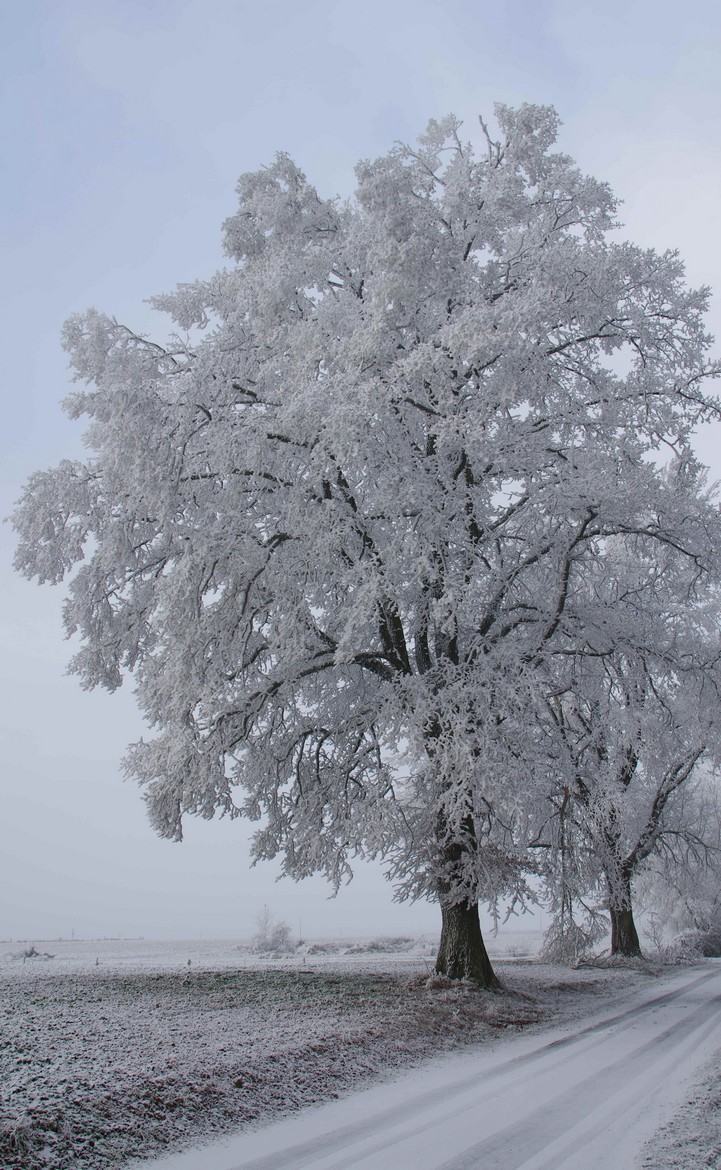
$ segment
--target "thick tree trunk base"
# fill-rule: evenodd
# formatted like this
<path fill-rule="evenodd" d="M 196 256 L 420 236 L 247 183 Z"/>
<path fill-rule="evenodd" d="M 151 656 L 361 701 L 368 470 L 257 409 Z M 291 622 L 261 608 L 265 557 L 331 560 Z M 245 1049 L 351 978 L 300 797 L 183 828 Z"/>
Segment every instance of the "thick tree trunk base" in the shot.
<path fill-rule="evenodd" d="M 610 908 L 612 934 L 611 939 L 611 954 L 632 958 L 642 957 L 640 943 L 631 907 L 623 908 Z"/>
<path fill-rule="evenodd" d="M 485 989 L 494 990 L 499 989 L 501 985 L 493 970 L 482 936 L 477 904 L 461 903 L 442 907 L 442 931 L 435 972 L 450 979 L 470 981 Z"/>

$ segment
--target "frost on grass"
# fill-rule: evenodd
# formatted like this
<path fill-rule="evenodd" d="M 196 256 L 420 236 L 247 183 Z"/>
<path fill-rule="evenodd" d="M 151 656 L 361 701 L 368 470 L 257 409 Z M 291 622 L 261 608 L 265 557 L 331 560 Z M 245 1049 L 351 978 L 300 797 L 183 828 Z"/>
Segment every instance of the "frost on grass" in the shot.
<path fill-rule="evenodd" d="M 67 973 L 9 963 L 0 977 L 0 1007 L 3 1041 L 0 1051 L 0 1167 L 9 1170 L 116 1170 L 128 1159 L 177 1147 L 339 1095 L 387 1071 L 453 1048 L 497 1036 L 500 1031 L 583 1013 L 598 992 L 638 978 L 631 973 L 573 973 L 542 967 L 504 970 L 505 993 L 485 995 L 465 986 L 430 988 L 426 964 L 418 962 L 403 974 L 353 968 L 263 969 L 169 972 L 89 970 Z"/>
<path fill-rule="evenodd" d="M 696 1083 L 687 1101 L 647 1145 L 639 1165 L 639 1170 L 701 1170 L 706 1167 L 717 1168 L 721 1165 L 721 1081 L 717 1061 L 706 1070 L 706 1074 Z"/>

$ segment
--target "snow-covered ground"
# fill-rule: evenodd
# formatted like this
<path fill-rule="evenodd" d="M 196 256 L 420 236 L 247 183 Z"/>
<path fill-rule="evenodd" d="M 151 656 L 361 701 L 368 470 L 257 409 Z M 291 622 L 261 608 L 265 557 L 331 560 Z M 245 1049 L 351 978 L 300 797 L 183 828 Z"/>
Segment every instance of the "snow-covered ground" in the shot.
<path fill-rule="evenodd" d="M 721 1169 L 721 1063 L 717 1051 L 686 1093 L 686 1098 L 646 1144 L 639 1162 L 639 1170 L 701 1170 L 705 1168 Z"/>
<path fill-rule="evenodd" d="M 688 1093 L 693 1073 L 721 1048 L 721 965 L 712 970 L 684 972 L 662 986 L 647 987 L 599 1018 L 539 1035 L 508 1038 L 469 1054 L 431 1062 L 421 1070 L 260 1130 L 183 1154 L 143 1164 L 145 1170 L 332 1170 L 473 1170 L 491 1166 L 498 1170 L 630 1170 L 639 1164 L 644 1142 L 652 1138 L 672 1108 Z M 710 1161 L 707 1147 L 677 1143 L 672 1162 L 658 1160 L 655 1141 L 644 1164 L 650 1167 L 675 1166 L 690 1170 L 719 1165 L 718 1150 Z"/>
<path fill-rule="evenodd" d="M 499 1060 L 498 1038 L 516 1035 L 516 1043 L 545 1044 L 544 1026 L 581 1020 L 603 1006 L 618 1013 L 620 999 L 642 988 L 647 996 L 665 993 L 666 982 L 633 970 L 567 970 L 524 961 L 537 947 L 538 935 L 508 932 L 492 944 L 508 993 L 482 996 L 468 989 L 428 985 L 434 941 L 314 943 L 283 960 L 262 960 L 231 942 L 204 943 L 127 941 L 34 943 L 35 949 L 52 957 L 21 958 L 29 944 L 0 944 L 0 1166 L 5 1170 L 118 1170 L 132 1158 L 189 1146 L 344 1094 L 433 1055 L 478 1042 L 495 1046 L 476 1059 Z M 395 1156 L 363 1165 L 404 1167 Z M 182 1165 L 211 1169 L 205 1154 Z M 709 967 L 685 970 L 682 980 L 707 974 Z M 350 1165 L 342 1150 L 327 1165 Z M 411 1081 L 419 1084 L 432 1072 L 416 1070 Z M 583 1059 L 589 1045 L 585 1040 L 573 1051 Z M 379 1099 L 398 1090 L 384 1083 Z M 650 1007 L 642 1017 L 651 1020 L 657 1010 Z"/>

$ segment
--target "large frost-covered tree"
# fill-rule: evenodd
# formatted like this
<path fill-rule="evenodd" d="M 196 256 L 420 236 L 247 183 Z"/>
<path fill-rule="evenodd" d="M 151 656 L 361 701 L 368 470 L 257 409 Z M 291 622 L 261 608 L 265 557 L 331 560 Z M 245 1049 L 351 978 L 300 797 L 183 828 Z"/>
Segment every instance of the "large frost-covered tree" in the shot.
<path fill-rule="evenodd" d="M 19 570 L 46 582 L 71 576 L 65 621 L 82 645 L 72 664 L 85 686 L 117 687 L 128 673 L 156 738 L 133 746 L 126 766 L 144 786 L 151 822 L 164 837 L 179 838 L 183 815 L 243 814 L 257 821 L 256 857 L 282 856 L 284 871 L 296 878 L 318 870 L 339 883 L 355 856 L 381 856 L 402 893 L 436 896 L 443 912 L 438 971 L 492 985 L 496 982 L 479 933 L 478 901 L 517 890 L 523 881 L 523 823 L 542 740 L 523 735 L 554 656 L 584 645 L 599 614 L 575 603 L 576 580 L 610 534 L 632 534 L 648 553 L 673 543 L 705 573 L 719 529 L 715 508 L 690 484 L 666 479 L 650 456 L 668 442 L 683 456 L 693 427 L 717 409 L 707 394 L 706 292 L 687 289 L 679 259 L 616 240 L 614 195 L 553 149 L 559 123 L 552 109 L 497 107 L 498 141 L 481 125 L 479 150 L 463 140 L 455 118 L 431 123 L 419 142 L 358 166 L 356 195 L 348 201 L 323 199 L 287 155 L 239 180 L 239 210 L 224 224 L 228 269 L 154 300 L 182 332 L 163 345 L 95 311 L 69 320 L 63 337 L 81 388 L 66 400 L 71 416 L 87 416 L 90 458 L 33 476 L 16 513 Z M 613 610 L 602 615 L 608 646 L 615 640 Z"/>

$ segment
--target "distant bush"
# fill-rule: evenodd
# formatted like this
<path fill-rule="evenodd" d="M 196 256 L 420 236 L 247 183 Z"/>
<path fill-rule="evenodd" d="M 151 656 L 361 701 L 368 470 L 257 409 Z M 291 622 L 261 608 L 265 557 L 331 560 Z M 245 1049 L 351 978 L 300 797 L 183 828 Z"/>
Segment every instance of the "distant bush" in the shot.
<path fill-rule="evenodd" d="M 397 953 L 411 950 L 415 944 L 415 939 L 408 937 L 382 937 L 363 942 L 353 944 L 347 948 L 345 953 L 349 955 L 372 953 Z"/>
<path fill-rule="evenodd" d="M 290 952 L 293 948 L 290 927 L 286 922 L 274 919 L 266 905 L 256 920 L 256 930 L 252 942 L 252 949 L 257 953 L 264 953 L 277 954 Z"/>
<path fill-rule="evenodd" d="M 337 955 L 342 948 L 340 943 L 334 942 L 314 942 L 316 943 L 305 944 L 304 953 L 309 956 L 320 955 Z"/>
<path fill-rule="evenodd" d="M 717 927 L 707 930 L 691 930 L 683 932 L 675 937 L 668 946 L 665 953 L 668 958 L 678 960 L 691 960 L 706 957 L 721 958 L 721 931 Z"/>
<path fill-rule="evenodd" d="M 24 961 L 31 959 L 51 959 L 56 956 L 48 952 L 41 952 L 36 949 L 34 945 L 31 946 L 21 951 L 12 953 L 11 958 Z"/>

